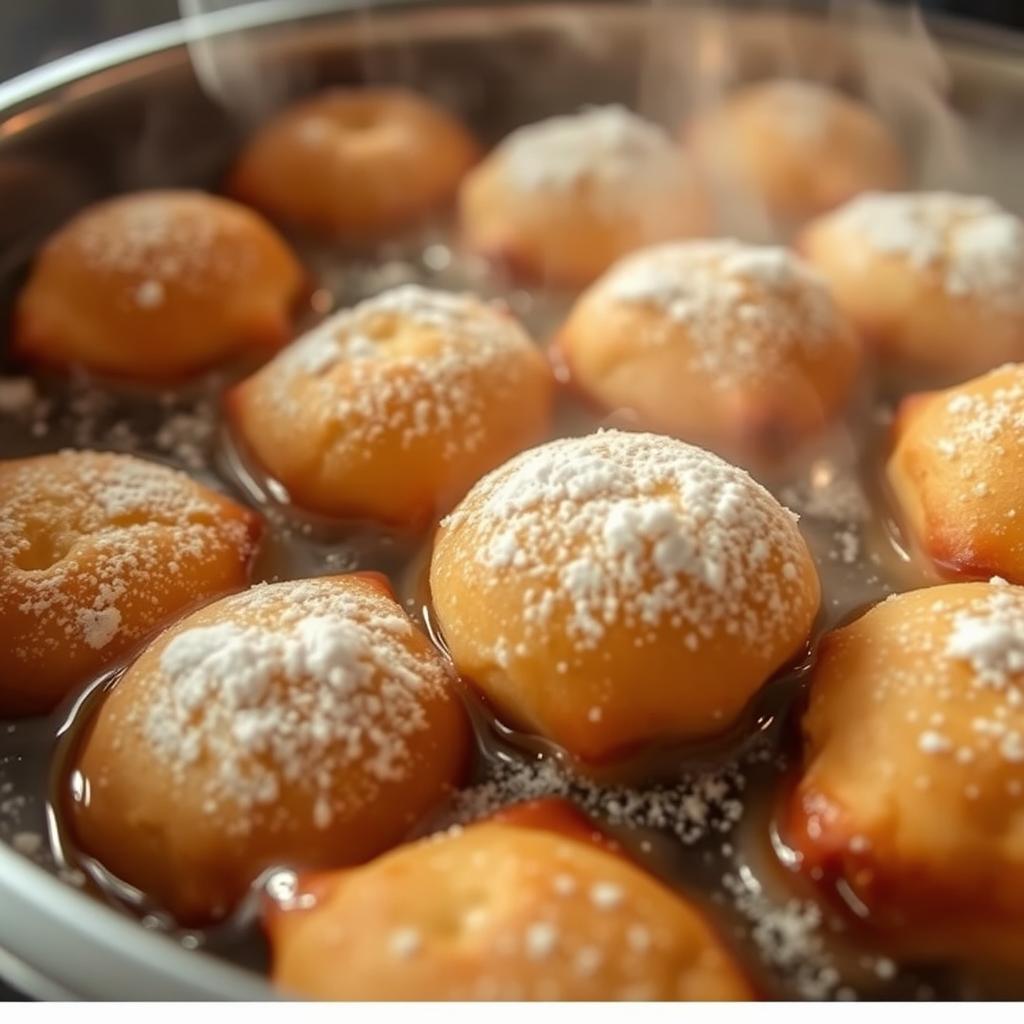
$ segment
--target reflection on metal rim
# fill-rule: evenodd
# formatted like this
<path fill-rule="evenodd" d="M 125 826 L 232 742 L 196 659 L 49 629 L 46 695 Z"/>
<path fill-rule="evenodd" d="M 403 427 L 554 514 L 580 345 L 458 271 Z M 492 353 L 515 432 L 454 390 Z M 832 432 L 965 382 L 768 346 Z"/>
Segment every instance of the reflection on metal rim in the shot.
<path fill-rule="evenodd" d="M 255 0 L 235 7 L 149 28 L 96 45 L 66 56 L 0 84 L 0 114 L 13 113 L 20 106 L 81 78 L 133 60 L 185 45 L 195 39 L 223 35 L 332 13 L 365 12 L 369 9 L 425 8 L 432 5 L 430 0 L 304 0 Z M 955 40 L 1006 53 L 1024 55 L 1024 34 L 948 16 L 929 14 L 925 18 L 929 29 L 941 38 Z M 500 12 L 503 19 L 514 13 L 529 20 L 531 10 L 542 18 L 551 5 L 538 0 L 525 3 L 515 3 Z M 788 14 L 799 17 L 801 8 L 820 14 L 821 5 L 810 0 L 790 0 Z M 570 7 L 620 7 L 636 10 L 637 5 L 613 0 L 605 4 L 569 3 Z M 475 6 L 505 7 L 503 0 L 476 0 Z M 739 9 L 752 5 L 742 0 L 736 5 Z M 767 11 L 763 5 L 755 5 L 763 14 Z"/>
<path fill-rule="evenodd" d="M 0 842 L 0 861 L 5 921 L 18 923 L 2 935 L 7 952 L 0 959 L 0 974 L 6 975 L 5 967 L 11 968 L 11 981 L 44 999 L 71 992 L 77 997 L 140 1000 L 181 999 L 267 999 L 274 995 L 266 982 L 234 966 L 185 950 L 162 935 L 147 932 L 135 921 L 112 910 L 45 873 Z"/>
<path fill-rule="evenodd" d="M 333 12 L 340 13 L 367 8 L 360 0 L 257 0 L 229 9 L 152 27 L 89 47 L 22 74 L 0 85 L 0 111 L 7 113 L 51 90 L 59 88 L 79 79 L 133 60 L 186 44 L 196 38 L 222 35 Z M 397 7 L 409 4 L 409 0 L 373 0 L 373 7 Z"/>

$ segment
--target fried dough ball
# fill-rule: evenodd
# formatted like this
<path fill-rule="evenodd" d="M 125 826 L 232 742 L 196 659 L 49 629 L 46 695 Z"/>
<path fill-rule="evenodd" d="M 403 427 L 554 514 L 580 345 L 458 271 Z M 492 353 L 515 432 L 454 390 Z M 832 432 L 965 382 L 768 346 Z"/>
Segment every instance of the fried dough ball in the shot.
<path fill-rule="evenodd" d="M 471 296 L 432 291 L 411 285 L 388 291 L 328 319 L 231 392 L 227 404 L 237 432 L 258 463 L 284 486 L 293 500 L 305 508 L 333 515 L 365 518 L 397 526 L 423 526 L 437 511 L 451 507 L 483 473 L 544 435 L 549 423 L 554 384 L 545 360 L 512 316 Z"/>
<path fill-rule="evenodd" d="M 468 246 L 522 277 L 556 285 L 577 286 L 589 283 L 626 252 L 663 240 L 702 235 L 712 226 L 709 200 L 680 149 L 657 127 L 619 106 L 592 108 L 576 115 L 556 117 L 516 130 L 464 181 L 459 198 L 462 233 Z"/>
<path fill-rule="evenodd" d="M 723 240 L 671 243 L 636 253 L 619 262 L 578 300 L 557 339 L 557 347 L 579 389 L 605 409 L 629 408 L 644 426 L 741 456 L 777 454 L 814 435 L 843 407 L 858 376 L 861 343 L 834 305 L 822 281 L 786 250 Z"/>
<path fill-rule="evenodd" d="M 730 192 L 748 201 L 777 221 L 797 222 L 827 211 L 863 191 L 900 188 L 907 177 L 904 153 L 884 122 L 863 104 L 827 87 L 807 81 L 773 80 L 742 87 L 689 126 L 686 136 L 704 170 Z"/>
<path fill-rule="evenodd" d="M 92 205 L 73 218 L 44 245 L 17 303 L 14 339 L 15 350 L 28 358 L 59 367 L 79 366 L 96 372 L 142 380 L 158 380 L 189 374 L 241 353 L 276 348 L 290 335 L 290 313 L 303 287 L 304 274 L 291 249 L 259 215 L 231 201 L 198 191 L 140 191 Z"/>
<path fill-rule="evenodd" d="M 301 880 L 290 909 L 273 909 L 268 916 L 275 983 L 287 991 L 323 999 L 374 1000 L 738 1000 L 754 998 L 751 988 L 725 947 L 694 907 L 630 862 L 578 837 L 502 823 L 484 823 L 408 845 L 361 868 Z"/>
<path fill-rule="evenodd" d="M 321 868 L 359 863 L 389 848 L 459 780 L 468 753 L 468 724 L 446 662 L 377 580 L 351 575 L 258 586 L 203 608 L 169 629 L 133 664 L 104 701 L 77 756 L 72 777 L 71 825 L 80 848 L 187 924 L 208 922 L 226 915 L 263 871 L 275 865 Z"/>
<path fill-rule="evenodd" d="M 1024 637 L 1024 589 L 996 580 L 928 588 L 892 597 L 824 639 L 811 682 L 809 707 L 803 719 L 804 765 L 790 809 L 788 842 L 800 853 L 803 867 L 828 884 L 842 882 L 877 928 L 890 929 L 910 952 L 951 955 L 1006 949 L 998 937 L 1016 933 L 1018 953 L 1024 953 L 1019 937 L 1024 916 Z"/>
<path fill-rule="evenodd" d="M 429 571 L 434 612 L 456 666 L 509 721 L 550 738 L 581 759 L 594 761 L 608 758 L 646 741 L 704 738 L 730 728 L 769 677 L 803 648 L 819 605 L 820 589 L 814 565 L 792 515 L 743 471 L 702 450 L 665 437 L 609 431 L 581 438 L 557 441 L 522 454 L 483 479 L 440 527 Z"/>
<path fill-rule="evenodd" d="M 989 199 L 940 192 L 897 194 L 868 194 L 809 225 L 800 238 L 799 249 L 827 280 L 837 302 L 876 349 L 881 359 L 898 370 L 923 371 L 951 383 L 1010 360 L 1024 358 L 1024 222 Z"/>
<path fill-rule="evenodd" d="M 355 242 L 374 240 L 392 234 L 419 221 L 453 199 L 460 179 L 479 157 L 478 147 L 468 131 L 454 116 L 422 96 L 397 88 L 335 88 L 290 106 L 255 133 L 238 160 L 229 179 L 228 191 L 278 221 L 322 235 Z"/>
<path fill-rule="evenodd" d="M 887 479 L 911 534 L 924 553 L 945 573 L 984 579 L 996 574 L 1017 583 L 1024 582 L 1024 378 L 1024 365 L 1013 363 L 948 390 L 912 396 L 904 401 L 896 422 L 896 444 L 887 464 Z"/>
<path fill-rule="evenodd" d="M 169 468 L 126 455 L 80 451 L 0 461 L 0 717 L 43 713 L 133 649 L 145 636 L 194 604 L 245 585 L 262 527 L 256 514 Z"/>

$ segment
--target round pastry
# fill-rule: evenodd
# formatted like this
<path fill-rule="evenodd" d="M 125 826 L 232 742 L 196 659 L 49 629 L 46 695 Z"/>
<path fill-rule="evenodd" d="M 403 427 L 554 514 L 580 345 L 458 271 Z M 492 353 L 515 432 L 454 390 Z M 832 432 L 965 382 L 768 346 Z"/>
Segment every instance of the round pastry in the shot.
<path fill-rule="evenodd" d="M 549 737 L 581 759 L 601 760 L 645 741 L 704 737 L 726 731 L 769 677 L 803 648 L 818 608 L 820 592 L 814 565 L 792 515 L 743 471 L 702 450 L 665 437 L 611 431 L 555 442 L 522 454 L 483 479 L 439 528 L 430 571 L 433 610 L 456 666 L 512 723 Z"/>
<path fill-rule="evenodd" d="M 1016 933 L 1018 951 L 1024 912 L 1024 637 L 1024 590 L 996 580 L 928 588 L 892 597 L 823 639 L 811 682 L 809 707 L 803 719 L 804 766 L 790 807 L 788 841 L 797 850 L 803 868 L 829 886 L 839 883 L 862 916 L 919 951 L 948 954 L 980 952 L 985 935 Z"/>
<path fill-rule="evenodd" d="M 301 507 L 333 515 L 366 518 L 398 526 L 419 526 L 460 498 L 479 476 L 546 433 L 554 387 L 546 361 L 511 315 L 472 297 L 407 286 L 393 289 L 331 317 L 233 390 L 228 397 L 229 414 L 247 449 Z"/>
<path fill-rule="evenodd" d="M 687 139 L 708 175 L 734 197 L 778 221 L 793 223 L 821 213 L 866 190 L 900 188 L 906 179 L 905 158 L 897 142 L 881 119 L 864 105 L 828 87 L 807 81 L 773 80 L 739 88 L 719 106 L 696 120 L 687 130 Z"/>
<path fill-rule="evenodd" d="M 867 194 L 808 226 L 798 242 L 803 255 L 824 275 L 839 305 L 885 360 L 899 369 L 921 370 L 950 382 L 1024 356 L 1024 222 L 988 199 L 945 193 Z"/>
<path fill-rule="evenodd" d="M 765 454 L 787 449 L 816 432 L 843 407 L 858 376 L 861 343 L 835 307 L 822 281 L 786 250 L 725 240 L 669 243 L 625 257 L 578 299 L 556 342 L 576 385 L 605 409 L 629 408 L 644 426 L 728 452 Z"/>
<path fill-rule="evenodd" d="M 245 585 L 261 529 L 257 515 L 171 469 L 127 455 L 66 450 L 57 454 L 0 462 L 0 717 L 45 712 L 70 692 L 116 662 L 156 628 L 194 604 Z"/>
<path fill-rule="evenodd" d="M 459 780 L 468 752 L 468 725 L 447 664 L 378 580 L 354 575 L 258 586 L 205 607 L 170 628 L 137 659 L 106 698 L 77 756 L 72 779 L 71 822 L 79 847 L 189 925 L 223 917 L 267 867 L 286 864 L 314 868 L 357 864 L 392 845 Z"/>
<path fill-rule="evenodd" d="M 887 464 L 888 482 L 913 539 L 942 572 L 983 579 L 997 574 L 1015 582 L 1024 582 L 1024 442 L 1020 433 L 1024 422 L 1024 364 L 1007 365 L 949 390 L 911 396 L 904 400 L 896 420 L 894 449 Z"/>
<path fill-rule="evenodd" d="M 335 88 L 287 108 L 256 133 L 240 156 L 229 179 L 229 192 L 280 222 L 347 241 L 368 241 L 392 234 L 424 218 L 453 199 L 460 179 L 479 157 L 478 147 L 464 126 L 450 114 L 423 97 L 397 88 Z"/>
<path fill-rule="evenodd" d="M 468 247 L 506 266 L 517 275 L 557 285 L 577 286 L 590 282 L 624 253 L 658 241 L 704 234 L 712 224 L 708 199 L 681 151 L 658 127 L 617 106 L 591 108 L 579 114 L 552 118 L 514 131 L 464 182 L 459 197 L 462 233 Z"/>
<path fill-rule="evenodd" d="M 17 304 L 13 345 L 21 355 L 55 366 L 78 366 L 102 373 L 139 379 L 162 379 L 195 372 L 239 353 L 278 347 L 290 335 L 290 313 L 304 284 L 304 273 L 288 246 L 260 216 L 229 200 L 194 191 L 150 191 L 131 194 L 90 206 L 53 235 L 43 247 Z"/>
<path fill-rule="evenodd" d="M 690 904 L 629 862 L 586 841 L 508 824 L 482 823 L 408 845 L 364 867 L 301 880 L 289 909 L 270 910 L 267 923 L 273 949 L 273 980 L 286 991 L 321 999 L 368 1000 L 732 1000 L 753 998 L 751 987 L 718 937 Z"/>

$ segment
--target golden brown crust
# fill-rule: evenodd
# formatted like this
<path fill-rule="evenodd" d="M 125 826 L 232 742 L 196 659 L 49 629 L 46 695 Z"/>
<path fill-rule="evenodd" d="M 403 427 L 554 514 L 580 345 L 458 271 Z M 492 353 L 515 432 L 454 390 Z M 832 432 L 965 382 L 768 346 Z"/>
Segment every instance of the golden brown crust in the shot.
<path fill-rule="evenodd" d="M 861 356 L 860 341 L 830 299 L 822 281 L 784 249 L 743 245 L 732 241 L 670 243 L 632 254 L 615 265 L 577 301 L 556 342 L 577 388 L 606 410 L 629 409 L 644 428 L 662 431 L 743 459 L 778 456 L 821 431 L 843 408 L 857 382 Z"/>
<path fill-rule="evenodd" d="M 466 246 L 507 269 L 514 277 L 556 285 L 579 286 L 589 283 L 625 253 L 665 239 L 703 235 L 710 229 L 712 220 L 708 196 L 677 148 L 653 126 L 618 107 L 606 107 L 529 126 L 510 135 L 465 181 L 459 195 L 461 233 Z"/>
<path fill-rule="evenodd" d="M 255 513 L 165 467 L 126 455 L 71 451 L 0 463 L 0 715 L 42 713 L 128 653 L 153 631 L 196 604 L 245 585 L 263 524 Z"/>
<path fill-rule="evenodd" d="M 457 668 L 512 722 L 553 739 L 575 755 L 588 760 L 608 759 L 640 743 L 706 737 L 727 730 L 770 675 L 801 650 L 817 610 L 820 592 L 813 562 L 791 516 L 744 473 L 706 452 L 667 438 L 611 431 L 554 442 L 522 454 L 483 479 L 443 523 L 436 538 L 429 576 L 434 612 Z"/>
<path fill-rule="evenodd" d="M 300 506 L 331 515 L 369 519 L 397 526 L 420 528 L 459 499 L 482 474 L 545 434 L 550 420 L 553 386 L 550 368 L 512 316 L 475 298 L 408 286 L 386 292 L 328 320 L 236 388 L 228 395 L 228 413 L 245 446 Z"/>
<path fill-rule="evenodd" d="M 904 154 L 884 123 L 871 110 L 843 94 L 808 81 L 775 80 L 739 88 L 717 107 L 686 126 L 684 138 L 708 174 L 726 189 L 784 223 L 798 222 L 827 211 L 865 190 L 901 188 L 907 176 Z"/>
<path fill-rule="evenodd" d="M 200 370 L 244 351 L 277 348 L 290 336 L 290 313 L 304 285 L 304 272 L 286 244 L 260 216 L 229 200 L 193 191 L 151 191 L 130 194 L 89 206 L 50 238 L 38 255 L 31 276 L 18 299 L 14 332 L 14 350 L 29 359 L 60 368 L 79 366 L 104 374 L 143 380 L 168 380 Z"/>
<path fill-rule="evenodd" d="M 894 429 L 894 446 L 886 467 L 888 481 L 908 530 L 921 550 L 943 574 L 976 579 L 998 575 L 1015 582 L 1024 582 L 1024 450 L 1020 442 L 1020 426 L 1024 419 L 1024 366 L 1013 363 L 946 391 L 913 396 L 901 405 Z"/>
<path fill-rule="evenodd" d="M 335 88 L 291 106 L 263 126 L 248 143 L 230 175 L 227 191 L 279 221 L 319 234 L 354 242 L 378 239 L 405 229 L 452 200 L 460 179 L 479 157 L 477 145 L 460 121 L 425 98 L 401 89 L 369 88 Z"/>
<path fill-rule="evenodd" d="M 71 805 L 71 823 L 77 843 L 113 873 L 136 886 L 184 923 L 203 923 L 225 916 L 265 868 L 282 865 L 316 869 L 358 863 L 392 846 L 459 781 L 468 753 L 469 728 L 447 664 L 377 580 L 354 575 L 261 586 L 203 608 L 167 631 L 140 656 L 105 699 L 74 763 L 79 796 Z"/>
<path fill-rule="evenodd" d="M 314 880 L 315 907 L 272 913 L 267 922 L 274 951 L 273 980 L 286 991 L 329 999 L 399 999 L 720 1000 L 753 998 L 752 989 L 725 948 L 694 909 L 632 864 L 591 844 L 530 828 L 487 822 L 407 846 L 362 868 Z"/>
<path fill-rule="evenodd" d="M 826 278 L 837 303 L 878 353 L 885 367 L 897 372 L 925 372 L 938 382 L 953 382 L 1024 356 L 1024 223 L 988 199 L 947 193 L 867 194 L 807 226 L 797 242 L 802 255 Z"/>
<path fill-rule="evenodd" d="M 786 839 L 801 855 L 803 868 L 828 887 L 840 881 L 867 910 L 869 923 L 884 931 L 886 942 L 926 954 L 1019 956 L 1021 943 L 1007 940 L 1020 931 L 1024 905 L 1019 882 L 1024 870 L 1024 716 L 1020 694 L 1020 651 L 1024 649 L 1024 591 L 1007 584 L 969 583 L 929 588 L 892 597 L 824 639 L 811 682 L 810 703 L 803 720 L 804 766 L 788 810 Z"/>

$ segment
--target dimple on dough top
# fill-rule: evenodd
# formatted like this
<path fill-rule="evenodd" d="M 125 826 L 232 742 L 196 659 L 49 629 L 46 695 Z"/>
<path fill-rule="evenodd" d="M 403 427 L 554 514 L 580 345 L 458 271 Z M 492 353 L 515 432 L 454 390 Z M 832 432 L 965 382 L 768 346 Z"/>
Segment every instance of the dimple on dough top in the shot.
<path fill-rule="evenodd" d="M 37 710 L 117 657 L 169 617 L 196 602 L 244 584 L 260 530 L 255 514 L 170 468 L 127 455 L 66 450 L 52 455 L 0 463 L 0 629 L 4 642 L 0 659 L 10 690 L 0 702 Z"/>

